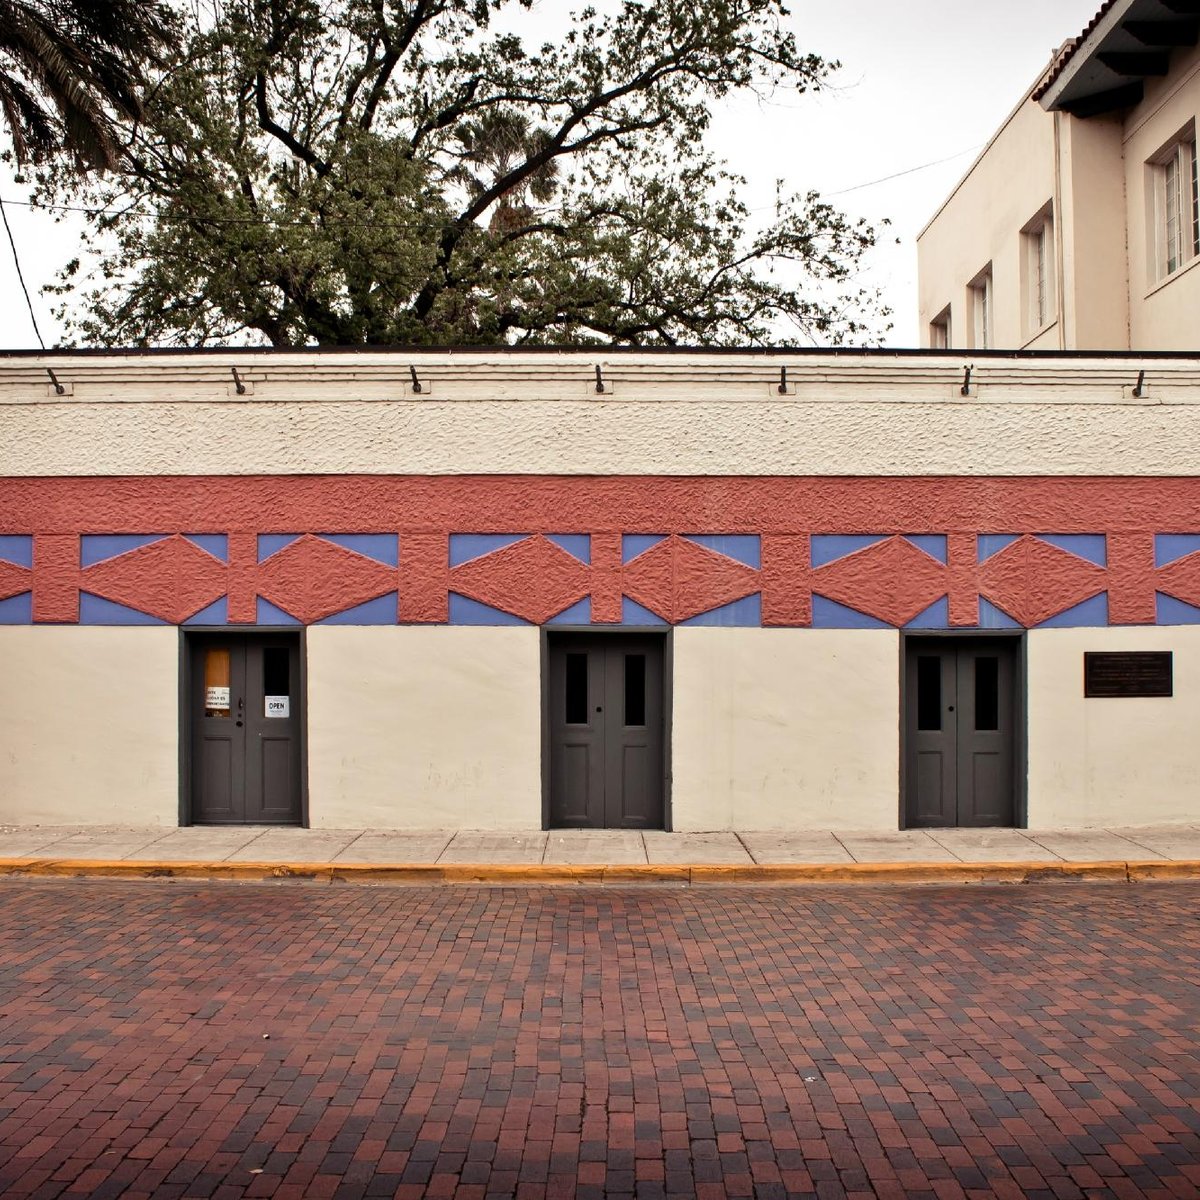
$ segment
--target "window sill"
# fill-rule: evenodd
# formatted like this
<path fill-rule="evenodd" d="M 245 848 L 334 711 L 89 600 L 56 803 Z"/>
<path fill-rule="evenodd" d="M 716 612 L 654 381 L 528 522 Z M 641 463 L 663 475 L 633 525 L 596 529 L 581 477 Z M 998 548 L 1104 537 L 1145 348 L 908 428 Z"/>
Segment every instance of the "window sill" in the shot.
<path fill-rule="evenodd" d="M 1056 316 L 1047 322 L 1038 329 L 1029 335 L 1019 348 L 1023 350 L 1028 348 L 1032 343 L 1036 341 L 1049 331 L 1055 328 L 1058 324 L 1058 317 Z"/>
<path fill-rule="evenodd" d="M 1147 299 L 1185 274 L 1200 266 L 1200 256 L 1193 256 L 1188 262 L 1174 271 L 1153 283 L 1143 296 Z"/>

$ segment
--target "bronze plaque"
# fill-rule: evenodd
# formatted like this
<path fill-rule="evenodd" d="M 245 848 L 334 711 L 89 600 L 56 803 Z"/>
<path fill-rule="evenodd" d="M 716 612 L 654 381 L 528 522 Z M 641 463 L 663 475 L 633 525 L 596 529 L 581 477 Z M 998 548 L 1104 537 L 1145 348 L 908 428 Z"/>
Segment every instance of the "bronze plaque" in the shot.
<path fill-rule="evenodd" d="M 1089 698 L 1118 697 L 1171 697 L 1173 693 L 1173 675 L 1172 652 L 1084 652 L 1084 695 Z"/>

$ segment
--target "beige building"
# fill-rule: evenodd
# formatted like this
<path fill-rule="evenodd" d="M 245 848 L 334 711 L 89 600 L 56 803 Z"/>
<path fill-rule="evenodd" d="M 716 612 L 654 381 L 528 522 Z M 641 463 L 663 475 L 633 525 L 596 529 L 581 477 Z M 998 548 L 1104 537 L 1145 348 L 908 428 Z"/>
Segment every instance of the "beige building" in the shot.
<path fill-rule="evenodd" d="M 1200 340 L 1200 205 L 1197 190 L 1196 127 L 1200 104 L 1200 7 L 1195 0 L 1107 0 L 1082 34 L 1062 48 L 918 237 L 919 303 L 922 345 L 934 348 L 1080 350 L 1193 350 Z"/>

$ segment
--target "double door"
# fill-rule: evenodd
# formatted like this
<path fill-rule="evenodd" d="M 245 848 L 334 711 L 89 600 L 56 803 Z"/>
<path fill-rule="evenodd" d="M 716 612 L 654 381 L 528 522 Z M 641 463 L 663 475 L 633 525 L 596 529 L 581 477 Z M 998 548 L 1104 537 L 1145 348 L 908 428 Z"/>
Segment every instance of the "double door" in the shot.
<path fill-rule="evenodd" d="M 663 704 L 663 639 L 654 635 L 586 635 L 552 635 L 549 642 L 548 720 L 550 772 L 550 825 L 559 828 L 662 829 L 664 818 Z"/>
<path fill-rule="evenodd" d="M 955 639 L 909 639 L 906 645 L 905 788 L 905 823 L 908 828 L 1013 826 L 1015 817 L 1016 667 L 1015 640 L 997 638 L 962 641 Z"/>
<path fill-rule="evenodd" d="M 191 819 L 194 824 L 300 825 L 301 799 L 299 636 L 284 634 L 204 635 L 190 638 L 189 704 L 191 719 Z"/>

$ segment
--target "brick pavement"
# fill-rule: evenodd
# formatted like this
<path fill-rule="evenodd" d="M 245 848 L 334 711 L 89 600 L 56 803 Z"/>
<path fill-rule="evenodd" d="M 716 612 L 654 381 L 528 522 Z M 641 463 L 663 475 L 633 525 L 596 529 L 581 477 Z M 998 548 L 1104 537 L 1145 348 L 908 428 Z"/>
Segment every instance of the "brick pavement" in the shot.
<path fill-rule="evenodd" d="M 1200 885 L 803 889 L 379 888 L 7 880 L 0 884 L 0 1193 L 13 1197 L 703 1196 L 1046 1197 L 1200 1196 Z"/>

